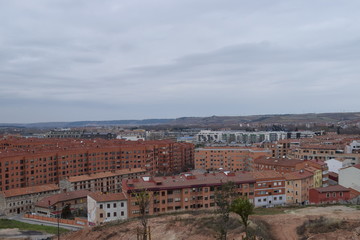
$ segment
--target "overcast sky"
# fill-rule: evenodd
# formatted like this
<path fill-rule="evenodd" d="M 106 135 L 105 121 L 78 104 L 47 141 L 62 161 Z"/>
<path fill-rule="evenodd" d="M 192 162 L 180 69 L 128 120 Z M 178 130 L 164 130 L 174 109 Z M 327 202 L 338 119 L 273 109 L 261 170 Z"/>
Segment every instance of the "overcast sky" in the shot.
<path fill-rule="evenodd" d="M 278 113 L 294 113 L 360 111 L 360 0 L 339 1 L 319 0 L 296 1 L 280 0 L 100 0 L 0 0 L 0 122 L 25 123 L 31 122 L 163 118 L 171 118 L 189 116 L 242 115 Z"/>

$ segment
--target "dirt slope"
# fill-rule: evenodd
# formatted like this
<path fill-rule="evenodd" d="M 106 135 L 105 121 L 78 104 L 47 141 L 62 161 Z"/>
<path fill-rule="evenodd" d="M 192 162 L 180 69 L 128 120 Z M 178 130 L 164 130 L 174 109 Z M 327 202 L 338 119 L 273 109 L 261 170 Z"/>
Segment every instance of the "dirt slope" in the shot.
<path fill-rule="evenodd" d="M 269 238 L 272 234 L 273 239 L 285 240 L 302 239 L 302 236 L 298 236 L 296 232 L 296 228 L 304 223 L 304 221 L 318 218 L 322 216 L 329 218 L 347 221 L 353 227 L 346 229 L 337 229 L 332 232 L 324 234 L 312 234 L 311 239 L 324 239 L 328 240 L 343 239 L 360 239 L 360 211 L 352 208 L 341 206 L 332 206 L 330 207 L 312 207 L 289 211 L 285 214 L 269 215 L 255 215 L 250 218 L 254 222 L 263 222 L 268 223 Z M 151 239 L 156 240 L 200 240 L 215 239 L 216 232 L 214 229 L 216 228 L 215 219 L 213 214 L 180 214 L 173 216 L 162 216 L 149 219 L 149 224 L 151 227 Z M 63 238 L 77 240 L 115 240 L 120 239 L 133 240 L 137 240 L 136 229 L 141 225 L 136 221 L 132 221 L 120 224 L 98 228 L 86 229 L 68 234 Z M 242 228 L 233 214 L 233 219 L 230 228 L 228 239 L 241 239 Z"/>

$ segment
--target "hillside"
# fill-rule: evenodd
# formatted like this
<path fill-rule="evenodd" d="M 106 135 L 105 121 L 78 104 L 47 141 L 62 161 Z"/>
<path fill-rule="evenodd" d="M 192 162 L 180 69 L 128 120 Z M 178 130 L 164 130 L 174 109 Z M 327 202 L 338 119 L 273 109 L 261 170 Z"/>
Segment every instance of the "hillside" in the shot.
<path fill-rule="evenodd" d="M 38 128 L 71 128 L 78 127 L 101 126 L 152 126 L 157 125 L 180 126 L 193 127 L 224 126 L 232 126 L 240 124 L 238 123 L 247 124 L 292 124 L 296 123 L 299 124 L 312 123 L 321 124 L 330 123 L 334 124 L 340 122 L 360 122 L 360 112 L 352 112 L 347 113 L 323 113 L 315 114 L 317 113 L 297 114 L 276 114 L 262 115 L 240 116 L 222 116 L 200 117 L 185 117 L 174 119 L 155 119 L 133 120 L 122 120 L 100 121 L 87 121 L 65 122 L 54 122 L 32 123 L 25 124 L 7 123 L 0 124 L 0 127 L 15 127 Z"/>
<path fill-rule="evenodd" d="M 310 207 L 298 209 L 258 209 L 257 214 L 251 217 L 251 226 L 254 232 L 268 240 L 274 239 L 285 240 L 309 239 L 307 238 L 328 240 L 343 239 L 360 239 L 360 211 L 353 208 L 342 206 L 331 206 L 329 207 Z M 216 239 L 216 219 L 213 213 L 204 213 L 195 212 L 172 215 L 166 215 L 150 218 L 148 223 L 151 227 L 151 238 L 157 240 L 178 240 L 176 239 L 199 240 Z M 138 221 L 135 220 L 122 223 L 110 224 L 67 234 L 63 237 L 67 239 L 79 240 L 83 239 L 92 240 L 118 240 L 116 239 L 136 240 L 136 229 L 140 226 Z M 242 232 L 242 228 L 236 215 L 232 215 L 229 227 L 230 229 L 228 239 L 241 239 Z M 321 227 L 315 227 L 320 219 L 326 219 L 326 224 L 321 221 Z M 302 225 L 306 222 L 311 224 Z M 299 236 L 297 232 L 301 233 Z"/>

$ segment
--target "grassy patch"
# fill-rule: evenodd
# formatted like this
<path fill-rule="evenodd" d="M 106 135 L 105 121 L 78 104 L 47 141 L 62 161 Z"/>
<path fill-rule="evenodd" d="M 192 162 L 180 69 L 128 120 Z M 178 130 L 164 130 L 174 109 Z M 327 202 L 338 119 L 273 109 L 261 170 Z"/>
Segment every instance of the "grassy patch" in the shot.
<path fill-rule="evenodd" d="M 0 229 L 17 228 L 21 230 L 30 230 L 34 231 L 45 232 L 51 234 L 57 234 L 58 229 L 57 227 L 41 225 L 25 223 L 13 220 L 5 219 L 0 219 Z M 69 231 L 69 230 L 62 228 L 60 228 L 60 233 L 64 233 Z"/>

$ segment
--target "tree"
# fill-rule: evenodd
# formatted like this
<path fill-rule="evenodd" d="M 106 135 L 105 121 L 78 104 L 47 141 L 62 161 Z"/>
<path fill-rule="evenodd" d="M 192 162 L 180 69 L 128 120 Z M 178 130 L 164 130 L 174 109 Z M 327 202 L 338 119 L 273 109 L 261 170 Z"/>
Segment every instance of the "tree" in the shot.
<path fill-rule="evenodd" d="M 147 240 L 148 232 L 147 233 L 148 221 L 148 217 L 147 217 L 149 209 L 150 201 L 150 197 L 146 189 L 143 189 L 142 191 L 134 193 L 132 194 L 135 194 L 136 202 L 136 203 L 139 207 L 140 217 L 140 221 L 143 228 L 142 234 L 143 238 L 143 240 Z"/>
<path fill-rule="evenodd" d="M 218 207 L 216 211 L 219 215 L 219 235 L 218 239 L 222 240 L 226 240 L 227 238 L 228 223 L 230 218 L 229 216 L 230 214 L 232 200 L 234 199 L 235 195 L 235 184 L 232 182 L 227 182 L 220 187 L 220 189 L 216 190 L 215 195 L 215 202 L 217 206 Z"/>
<path fill-rule="evenodd" d="M 73 217 L 71 210 L 70 204 L 68 204 L 62 209 L 61 214 L 61 218 L 68 219 L 72 219 Z"/>
<path fill-rule="evenodd" d="M 248 234 L 247 230 L 248 228 L 249 223 L 248 219 L 251 214 L 253 214 L 254 210 L 254 205 L 246 198 L 238 198 L 234 200 L 231 205 L 231 211 L 239 215 L 243 224 L 245 228 L 246 237 Z"/>

